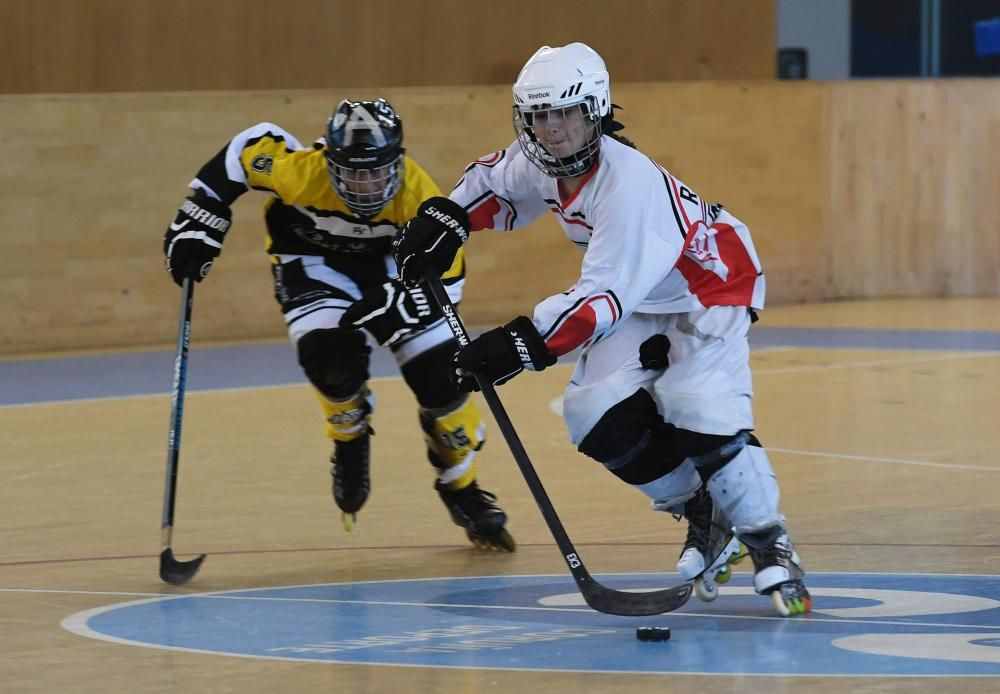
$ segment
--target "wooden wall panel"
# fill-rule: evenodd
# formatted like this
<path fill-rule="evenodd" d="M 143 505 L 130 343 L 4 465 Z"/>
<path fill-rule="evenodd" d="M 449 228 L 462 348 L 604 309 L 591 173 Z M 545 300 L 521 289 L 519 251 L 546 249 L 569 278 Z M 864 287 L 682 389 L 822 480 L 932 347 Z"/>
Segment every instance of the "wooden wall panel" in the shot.
<path fill-rule="evenodd" d="M 999 84 L 990 82 L 799 84 L 772 82 L 622 84 L 614 90 L 628 136 L 709 200 L 721 200 L 750 226 L 767 273 L 770 304 L 849 296 L 1000 294 L 1000 236 L 996 231 L 1000 162 Z M 0 223 L 6 259 L 0 268 L 0 353 L 170 343 L 176 329 L 177 291 L 162 269 L 161 238 L 196 169 L 237 132 L 263 119 L 278 122 L 305 141 L 319 135 L 335 99 L 321 91 L 1 97 Z M 475 235 L 470 243 L 470 274 L 463 311 L 471 324 L 486 325 L 529 311 L 538 299 L 567 287 L 576 278 L 581 257 L 547 217 L 519 233 Z M 507 87 L 423 88 L 385 90 L 405 118 L 408 150 L 446 190 L 469 160 L 512 142 Z M 236 204 L 234 226 L 220 262 L 198 292 L 194 333 L 199 340 L 283 336 L 283 325 L 272 297 L 260 212 L 264 197 L 251 192 Z"/>
<path fill-rule="evenodd" d="M 831 253 L 830 285 L 827 292 L 831 298 L 905 296 L 964 296 L 1000 294 L 1000 92 L 1000 83 L 994 80 L 951 80 L 914 82 L 866 82 L 831 85 L 830 169 L 832 174 L 829 194 Z"/>
<path fill-rule="evenodd" d="M 0 351 L 168 342 L 175 327 L 176 290 L 162 270 L 160 239 L 195 170 L 237 132 L 262 119 L 278 122 L 305 141 L 319 135 L 334 100 L 315 92 L 28 97 L 0 98 L 0 117 L 12 126 L 3 135 L 8 156 L 0 164 L 0 225 L 13 240 L 0 279 L 4 317 Z M 808 131 L 820 110 L 822 91 L 768 82 L 751 86 L 690 84 L 622 85 L 615 98 L 630 109 L 622 115 L 630 135 L 708 199 L 721 199 L 749 223 L 768 262 L 772 297 L 787 300 L 821 296 L 818 274 L 802 258 L 819 259 L 796 234 L 798 219 L 819 217 L 820 191 L 818 137 Z M 555 221 L 547 218 L 515 234 L 477 234 L 470 246 L 470 275 L 463 310 L 471 323 L 486 324 L 529 311 L 540 298 L 566 288 L 577 276 L 581 254 L 565 240 Z M 468 161 L 512 142 L 507 88 L 483 87 L 452 90 L 413 88 L 384 92 L 404 115 L 408 150 L 446 190 L 453 184 Z M 260 211 L 264 197 L 251 192 L 236 204 L 234 225 L 222 257 L 208 280 L 198 288 L 197 334 L 215 339 L 280 336 L 284 329 L 272 298 Z M 772 125 L 771 115 L 753 104 L 781 100 L 790 116 L 780 141 L 761 137 Z"/>
<path fill-rule="evenodd" d="M 491 3 L 462 0 L 298 0 L 291 4 L 266 0 L 3 0 L 0 11 L 0 45 L 5 46 L 0 78 L 0 93 L 35 93 L 263 89 L 323 89 L 372 85 L 389 86 L 509 84 L 528 57 L 542 44 L 561 45 L 578 39 L 589 43 L 603 55 L 615 80 L 768 79 L 774 75 L 776 36 L 776 0 L 621 0 L 612 4 L 604 0 L 509 0 Z"/>

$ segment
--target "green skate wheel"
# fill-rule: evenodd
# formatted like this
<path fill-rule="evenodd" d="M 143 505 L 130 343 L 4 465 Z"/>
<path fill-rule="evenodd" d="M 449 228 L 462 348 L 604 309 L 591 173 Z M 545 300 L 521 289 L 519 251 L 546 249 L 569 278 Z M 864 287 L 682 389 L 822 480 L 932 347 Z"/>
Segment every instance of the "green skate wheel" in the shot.
<path fill-rule="evenodd" d="M 345 531 L 350 532 L 352 531 L 356 522 L 356 513 L 342 513 L 342 521 Z"/>
<path fill-rule="evenodd" d="M 805 599 L 792 598 L 787 601 L 780 587 L 770 593 L 772 604 L 776 611 L 783 617 L 802 615 L 811 610 L 811 599 L 807 594 Z"/>
<path fill-rule="evenodd" d="M 727 565 L 717 574 L 715 578 L 715 582 L 719 584 L 726 584 L 731 580 L 732 576 L 732 572 L 731 567 Z"/>

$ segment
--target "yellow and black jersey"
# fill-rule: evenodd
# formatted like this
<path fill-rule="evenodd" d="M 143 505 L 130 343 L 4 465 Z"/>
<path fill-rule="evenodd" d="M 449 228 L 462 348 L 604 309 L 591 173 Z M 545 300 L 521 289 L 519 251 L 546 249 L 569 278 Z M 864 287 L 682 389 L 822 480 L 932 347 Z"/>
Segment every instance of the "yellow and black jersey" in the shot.
<path fill-rule="evenodd" d="M 261 123 L 239 134 L 217 155 L 201 169 L 191 185 L 195 188 L 205 188 L 229 204 L 249 189 L 268 191 L 274 195 L 264 204 L 268 233 L 267 252 L 276 255 L 333 255 L 367 253 L 388 254 L 394 234 L 406 221 L 415 216 L 420 203 L 428 197 L 441 195 L 440 190 L 427 173 L 410 158 L 404 156 L 403 182 L 396 194 L 378 214 L 369 219 L 358 217 L 338 196 L 331 183 L 325 157 L 325 141 L 319 140 L 310 148 L 305 148 L 290 133 L 271 123 Z M 446 276 L 462 266 L 460 258 Z"/>

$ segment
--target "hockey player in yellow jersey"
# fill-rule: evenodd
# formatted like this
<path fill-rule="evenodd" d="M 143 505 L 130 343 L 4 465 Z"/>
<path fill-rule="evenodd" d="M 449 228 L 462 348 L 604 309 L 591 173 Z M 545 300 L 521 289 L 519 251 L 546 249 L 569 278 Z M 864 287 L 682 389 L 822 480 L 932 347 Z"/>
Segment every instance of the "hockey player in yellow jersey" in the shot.
<path fill-rule="evenodd" d="M 452 334 L 439 312 L 419 287 L 403 288 L 389 250 L 396 231 L 417 212 L 424 200 L 442 194 L 427 173 L 404 153 L 402 120 L 387 101 L 341 101 L 329 119 L 324 137 L 305 148 L 289 133 L 272 123 L 260 123 L 238 134 L 196 173 L 191 190 L 163 237 L 167 269 L 179 285 L 185 277 L 201 282 L 221 251 L 235 200 L 250 189 L 270 193 L 264 207 L 275 292 L 303 371 L 316 390 L 334 451 L 332 457 L 333 493 L 346 529 L 351 530 L 370 490 L 369 464 L 375 399 L 368 388 L 370 348 L 361 324 L 374 340 L 390 348 L 406 382 L 418 401 L 418 415 L 427 445 L 427 455 L 437 474 L 435 487 L 453 519 L 478 547 L 514 551 L 514 542 L 505 528 L 506 516 L 491 493 L 478 487 L 476 457 L 484 441 L 484 426 L 474 404 L 450 379 L 451 359 L 458 347 Z M 453 302 L 459 302 L 464 281 L 464 258 L 460 254 L 441 277 Z"/>

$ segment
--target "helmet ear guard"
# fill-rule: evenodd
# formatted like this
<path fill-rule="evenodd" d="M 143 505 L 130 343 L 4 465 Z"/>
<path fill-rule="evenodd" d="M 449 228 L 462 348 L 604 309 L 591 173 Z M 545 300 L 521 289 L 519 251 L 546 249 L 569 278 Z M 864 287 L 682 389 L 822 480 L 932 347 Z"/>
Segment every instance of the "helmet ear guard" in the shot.
<path fill-rule="evenodd" d="M 388 102 L 383 99 L 372 101 L 353 101 L 345 99 L 338 104 L 327 124 L 325 137 L 326 143 L 325 155 L 331 183 L 339 196 L 352 211 L 363 217 L 372 217 L 382 210 L 397 192 L 403 180 L 404 157 L 402 121 Z"/>
<path fill-rule="evenodd" d="M 624 110 L 622 107 L 616 104 L 612 103 L 611 108 L 608 114 L 602 117 L 601 123 L 603 134 L 610 134 L 623 130 L 626 127 L 621 123 L 614 119 L 614 109 Z"/>

